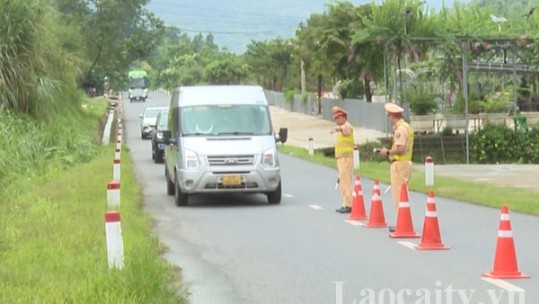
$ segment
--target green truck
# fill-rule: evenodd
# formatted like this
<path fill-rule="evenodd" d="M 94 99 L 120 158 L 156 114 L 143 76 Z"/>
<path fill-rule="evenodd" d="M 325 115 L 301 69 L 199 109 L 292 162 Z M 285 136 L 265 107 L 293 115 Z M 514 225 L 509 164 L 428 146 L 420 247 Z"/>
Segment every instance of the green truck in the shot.
<path fill-rule="evenodd" d="M 129 72 L 128 76 L 129 88 L 128 93 L 130 102 L 136 101 L 140 101 L 145 102 L 148 97 L 148 79 L 146 71 L 140 70 L 133 70 Z"/>

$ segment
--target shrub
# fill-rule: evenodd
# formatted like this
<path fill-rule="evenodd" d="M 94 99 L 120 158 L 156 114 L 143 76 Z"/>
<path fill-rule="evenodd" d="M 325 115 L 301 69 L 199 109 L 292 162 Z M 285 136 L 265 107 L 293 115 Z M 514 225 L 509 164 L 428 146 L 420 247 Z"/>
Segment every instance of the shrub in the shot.
<path fill-rule="evenodd" d="M 409 101 L 410 107 L 412 111 L 415 115 L 423 115 L 430 114 L 435 112 L 438 106 L 437 102 L 435 100 L 435 96 L 431 93 L 426 90 L 422 89 L 414 88 L 416 89 L 411 89 L 406 92 L 407 100 Z"/>
<path fill-rule="evenodd" d="M 360 81 L 356 79 L 352 80 L 342 80 L 338 82 L 337 87 L 339 93 L 342 99 L 349 98 L 356 98 L 360 99 L 363 97 L 365 89 L 364 88 L 364 84 Z"/>
<path fill-rule="evenodd" d="M 445 126 L 442 131 L 442 135 L 447 136 L 452 135 L 453 133 L 453 129 L 449 126 Z"/>
<path fill-rule="evenodd" d="M 468 113 L 471 113 L 476 114 L 482 111 L 482 102 L 471 94 L 469 95 L 468 108 Z M 465 100 L 463 95 L 459 93 L 456 100 L 451 107 L 451 113 L 460 114 L 465 113 Z"/>
<path fill-rule="evenodd" d="M 306 104 L 309 98 L 309 94 L 307 92 L 303 92 L 301 95 L 301 100 L 303 104 Z"/>
<path fill-rule="evenodd" d="M 471 140 L 471 147 L 470 151 L 473 160 L 479 163 L 539 163 L 539 144 L 535 144 L 539 141 L 539 128 L 535 127 L 526 133 L 515 132 L 511 129 L 503 125 L 492 124 L 473 134 Z"/>
<path fill-rule="evenodd" d="M 283 95 L 285 99 L 285 101 L 291 104 L 294 101 L 294 97 L 295 93 L 296 93 L 294 89 L 285 89 L 283 93 Z"/>

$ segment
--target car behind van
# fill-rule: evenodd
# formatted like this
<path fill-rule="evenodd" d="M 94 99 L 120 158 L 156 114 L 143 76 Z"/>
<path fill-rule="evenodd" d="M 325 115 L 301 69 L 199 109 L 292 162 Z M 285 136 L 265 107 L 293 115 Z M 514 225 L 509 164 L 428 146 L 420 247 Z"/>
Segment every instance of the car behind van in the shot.
<path fill-rule="evenodd" d="M 167 184 L 167 193 L 175 196 L 175 205 L 180 206 L 188 205 L 189 195 L 204 193 L 264 193 L 270 204 L 279 204 L 281 200 L 281 180 L 279 163 L 276 146 L 276 137 L 272 128 L 269 109 L 263 90 L 260 86 L 235 86 L 197 86 L 176 88 L 172 93 L 168 119 L 168 129 L 164 135 L 166 145 L 165 156 L 165 172 Z"/>

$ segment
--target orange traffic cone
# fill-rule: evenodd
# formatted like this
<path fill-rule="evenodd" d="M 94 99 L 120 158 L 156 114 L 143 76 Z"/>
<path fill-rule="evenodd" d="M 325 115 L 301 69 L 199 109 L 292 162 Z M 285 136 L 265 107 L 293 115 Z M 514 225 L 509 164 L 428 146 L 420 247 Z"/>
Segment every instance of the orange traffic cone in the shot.
<path fill-rule="evenodd" d="M 423 229 L 422 237 L 421 241 L 419 245 L 415 246 L 416 249 L 423 250 L 435 250 L 450 249 L 442 243 L 441 238 L 434 197 L 433 191 L 430 191 L 427 200 L 427 204 L 424 222 Z"/>
<path fill-rule="evenodd" d="M 496 250 L 493 270 L 491 272 L 483 273 L 481 276 L 495 278 L 529 278 L 530 276 L 521 273 L 518 269 L 516 256 L 513 237 L 507 205 L 503 205 L 500 219 Z"/>
<path fill-rule="evenodd" d="M 406 184 L 402 184 L 401 186 L 399 207 L 398 205 L 397 222 L 395 229 L 396 230 L 388 235 L 392 238 L 416 238 L 420 237 L 414 230 L 413 225 L 410 208 L 410 206 Z"/>
<path fill-rule="evenodd" d="M 378 228 L 389 227 L 385 221 L 385 217 L 381 197 L 378 179 L 374 179 L 373 192 L 369 217 L 369 222 L 363 227 L 374 228 Z"/>
<path fill-rule="evenodd" d="M 353 202 L 350 216 L 346 219 L 349 220 L 365 220 L 368 218 L 365 211 L 364 201 L 361 184 L 359 175 L 357 175 L 355 180 L 355 184 L 353 194 Z"/>

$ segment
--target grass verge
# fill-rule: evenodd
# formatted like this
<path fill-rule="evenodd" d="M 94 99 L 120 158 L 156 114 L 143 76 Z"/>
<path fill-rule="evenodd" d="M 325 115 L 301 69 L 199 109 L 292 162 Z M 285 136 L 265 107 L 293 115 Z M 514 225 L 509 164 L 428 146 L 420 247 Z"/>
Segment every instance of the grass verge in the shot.
<path fill-rule="evenodd" d="M 537 192 L 518 188 L 518 192 L 514 187 L 492 185 L 485 183 L 466 181 L 451 178 L 436 176 L 436 185 L 433 187 L 428 187 L 424 185 L 424 173 L 420 172 L 414 170 L 409 186 L 409 190 L 424 193 L 433 190 L 436 196 L 444 197 L 480 205 L 496 208 L 500 208 L 505 203 L 511 211 L 535 215 L 539 215 L 539 205 L 537 202 Z M 390 183 L 389 168 L 389 163 L 383 162 L 361 161 L 360 169 L 354 172 L 362 177 L 373 179 L 377 178 L 379 181 L 387 184 Z M 309 156 L 307 150 L 302 148 L 285 145 L 279 145 L 279 151 L 302 159 L 336 168 L 336 162 L 334 158 L 326 157 L 321 152 L 315 152 L 314 156 Z"/>
<path fill-rule="evenodd" d="M 158 239 L 152 236 L 150 219 L 141 209 L 142 198 L 140 188 L 134 178 L 133 165 L 128 153 L 122 154 L 122 180 L 120 212 L 124 243 L 125 267 L 122 271 L 108 269 L 105 232 L 104 214 L 107 210 L 106 203 L 106 187 L 112 175 L 113 146 L 102 148 L 93 161 L 75 167 L 59 175 L 52 181 L 39 185 L 2 205 L 2 211 L 10 216 L 5 218 L 0 269 L 0 303 L 188 303 L 186 293 L 177 290 L 172 281 L 174 269 L 160 258 L 160 245 Z"/>
<path fill-rule="evenodd" d="M 67 171 L 53 160 L 41 176 L 33 171 L 26 179 L 24 174 L 13 176 L 13 186 L 17 191 L 4 192 L 0 206 L 0 303 L 188 303 L 188 293 L 181 287 L 179 271 L 160 257 L 163 247 L 152 231 L 152 219 L 141 209 L 142 199 L 141 190 L 134 177 L 133 162 L 128 153 L 122 153 L 121 213 L 125 261 L 125 266 L 123 270 L 108 269 L 104 215 L 107 210 L 107 185 L 112 177 L 112 163 L 115 145 L 93 146 L 92 158 L 83 163 L 72 163 Z M 93 108 L 80 123 L 88 128 L 85 132 L 94 133 L 99 122 L 95 117 L 106 105 L 100 104 L 98 108 Z"/>

